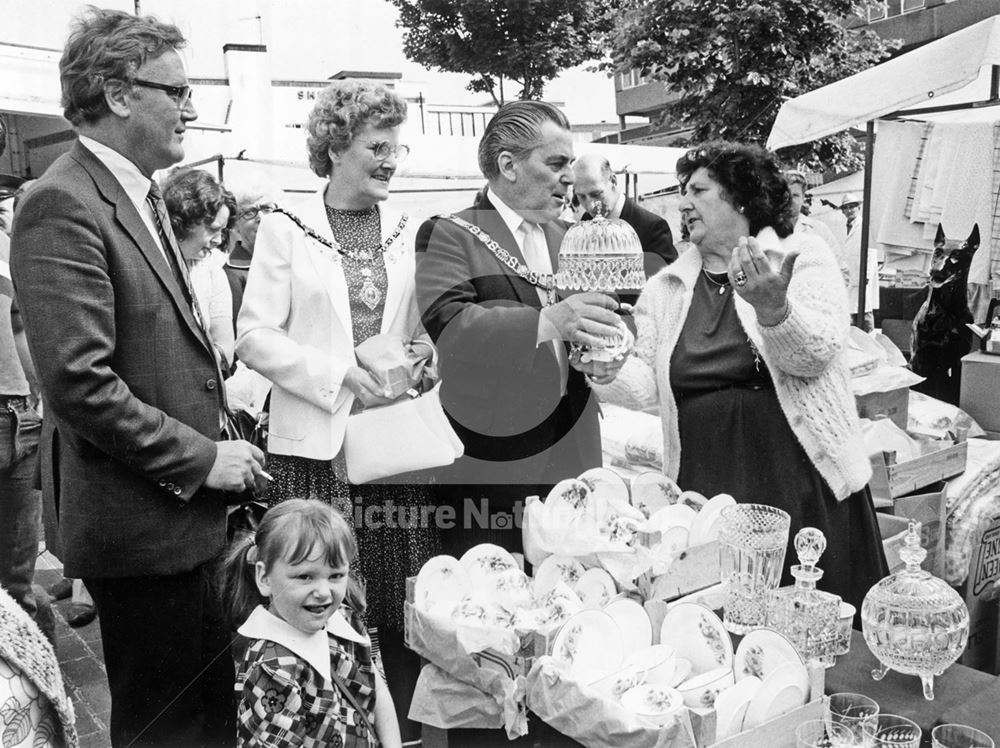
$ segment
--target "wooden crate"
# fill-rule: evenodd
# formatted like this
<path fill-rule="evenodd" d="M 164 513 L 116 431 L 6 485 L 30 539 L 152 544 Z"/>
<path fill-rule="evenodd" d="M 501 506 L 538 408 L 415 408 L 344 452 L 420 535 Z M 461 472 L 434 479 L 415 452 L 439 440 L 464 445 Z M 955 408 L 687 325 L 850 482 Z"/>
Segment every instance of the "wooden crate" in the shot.
<path fill-rule="evenodd" d="M 650 579 L 645 577 L 638 581 L 640 592 L 645 600 L 673 600 L 719 583 L 721 576 L 718 541 L 713 541 L 701 545 L 692 547 L 680 552 L 666 573 Z"/>
<path fill-rule="evenodd" d="M 886 452 L 871 457 L 873 472 L 871 488 L 874 497 L 897 498 L 916 491 L 937 482 L 959 475 L 965 471 L 968 455 L 968 442 L 961 442 L 901 463 L 892 463 Z"/>

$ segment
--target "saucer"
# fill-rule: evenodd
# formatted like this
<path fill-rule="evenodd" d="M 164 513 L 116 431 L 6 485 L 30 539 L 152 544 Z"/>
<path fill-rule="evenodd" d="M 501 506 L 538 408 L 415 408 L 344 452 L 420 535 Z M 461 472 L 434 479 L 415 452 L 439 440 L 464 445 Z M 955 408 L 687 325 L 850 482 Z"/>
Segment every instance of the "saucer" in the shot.
<path fill-rule="evenodd" d="M 600 497 L 610 506 L 629 506 L 629 489 L 624 478 L 610 468 L 598 467 L 589 469 L 577 478 L 589 486 L 591 494 Z"/>
<path fill-rule="evenodd" d="M 648 517 L 660 509 L 675 504 L 682 493 L 676 483 L 668 477 L 658 472 L 648 471 L 632 477 L 630 488 L 632 505 L 641 511 Z"/>
<path fill-rule="evenodd" d="M 674 689 L 656 685 L 644 684 L 628 690 L 621 697 L 622 706 L 645 720 L 660 726 L 668 724 L 684 704 L 680 693 Z"/>
<path fill-rule="evenodd" d="M 414 603 L 417 608 L 425 612 L 431 612 L 433 608 L 455 607 L 472 588 L 471 579 L 465 567 L 452 556 L 441 555 L 430 558 L 421 568 L 417 576 L 414 589 Z"/>
<path fill-rule="evenodd" d="M 466 551 L 459 560 L 461 564 L 468 572 L 470 578 L 475 585 L 483 582 L 485 577 L 510 569 L 518 569 L 518 565 L 511 554 L 499 546 L 487 543 L 483 543 L 475 546 Z"/>
<path fill-rule="evenodd" d="M 731 495 L 725 494 L 719 494 L 706 502 L 693 521 L 690 528 L 689 543 L 693 546 L 710 542 L 717 539 L 721 525 L 721 512 L 725 507 L 737 504 Z"/>
<path fill-rule="evenodd" d="M 624 653 L 626 658 L 634 653 L 649 647 L 652 640 L 652 624 L 648 615 L 642 605 L 634 600 L 625 598 L 612 600 L 603 608 L 617 623 L 622 632 L 624 645 Z"/>
<path fill-rule="evenodd" d="M 805 698 L 796 685 L 787 685 L 780 687 L 764 682 L 749 703 L 743 723 L 742 730 L 749 730 L 805 704 Z"/>
<path fill-rule="evenodd" d="M 742 727 L 745 715 L 752 699 L 763 683 L 757 678 L 752 676 L 743 679 L 719 693 L 715 700 L 716 720 L 716 740 L 719 741 L 737 734 L 742 731 Z"/>
<path fill-rule="evenodd" d="M 610 615 L 601 610 L 583 610 L 570 617 L 559 630 L 553 643 L 552 656 L 564 664 L 575 677 L 585 682 L 591 682 L 621 669 L 624 661 L 622 635 L 618 625 Z"/>
<path fill-rule="evenodd" d="M 736 650 L 734 669 L 738 680 L 753 675 L 764 681 L 777 667 L 788 661 L 802 665 L 803 661 L 794 646 L 784 635 L 772 629 L 761 628 L 751 631 L 742 640 Z"/>
<path fill-rule="evenodd" d="M 617 588 L 613 578 L 606 570 L 594 567 L 586 570 L 580 578 L 574 589 L 583 604 L 584 608 L 592 608 L 601 609 L 611 601 L 617 593 Z"/>
<path fill-rule="evenodd" d="M 571 588 L 575 586 L 585 571 L 585 567 L 576 558 L 558 554 L 547 556 L 535 570 L 533 585 L 534 593 L 537 597 L 542 597 L 552 590 L 557 582 L 561 581 Z"/>
<path fill-rule="evenodd" d="M 696 603 L 678 603 L 668 609 L 661 625 L 660 642 L 674 647 L 675 651 L 692 662 L 692 675 L 696 676 L 720 667 L 733 668 L 733 652 L 732 641 L 720 618 L 706 606 Z"/>

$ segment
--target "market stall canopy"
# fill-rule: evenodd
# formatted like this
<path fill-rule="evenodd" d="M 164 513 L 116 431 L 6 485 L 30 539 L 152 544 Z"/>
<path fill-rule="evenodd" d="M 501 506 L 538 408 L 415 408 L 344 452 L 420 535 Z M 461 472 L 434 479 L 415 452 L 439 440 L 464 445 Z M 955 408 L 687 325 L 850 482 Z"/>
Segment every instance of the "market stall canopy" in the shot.
<path fill-rule="evenodd" d="M 768 148 L 776 149 L 813 141 L 905 108 L 984 100 L 988 98 L 991 66 L 1000 65 L 1000 15 L 996 15 L 867 70 L 785 102 L 780 108 L 767 143 Z"/>

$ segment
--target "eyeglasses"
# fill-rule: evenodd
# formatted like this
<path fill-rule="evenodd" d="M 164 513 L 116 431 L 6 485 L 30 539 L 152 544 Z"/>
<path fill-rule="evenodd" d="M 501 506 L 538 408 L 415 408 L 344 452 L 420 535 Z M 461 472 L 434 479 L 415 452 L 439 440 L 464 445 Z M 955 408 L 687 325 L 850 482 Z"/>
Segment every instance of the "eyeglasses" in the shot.
<path fill-rule="evenodd" d="M 270 214 L 276 209 L 276 205 L 272 203 L 262 203 L 264 204 L 254 205 L 243 210 L 240 214 L 240 218 L 244 220 L 252 220 L 256 218 L 261 214 Z"/>
<path fill-rule="evenodd" d="M 192 96 L 192 89 L 189 85 L 175 86 L 139 79 L 134 79 L 131 84 L 147 88 L 159 90 L 166 92 L 169 97 L 175 101 L 179 110 L 183 110 L 190 101 Z"/>
<path fill-rule="evenodd" d="M 367 148 L 372 151 L 376 159 L 381 162 L 387 160 L 392 154 L 397 162 L 403 162 L 410 152 L 409 146 L 400 144 L 400 145 L 393 146 L 388 140 L 369 144 Z"/>

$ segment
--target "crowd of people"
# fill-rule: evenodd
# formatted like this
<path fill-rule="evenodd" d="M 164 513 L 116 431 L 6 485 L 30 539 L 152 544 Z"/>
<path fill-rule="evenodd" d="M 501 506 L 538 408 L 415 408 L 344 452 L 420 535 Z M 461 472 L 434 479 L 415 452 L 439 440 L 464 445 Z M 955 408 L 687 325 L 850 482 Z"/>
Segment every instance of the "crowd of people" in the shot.
<path fill-rule="evenodd" d="M 230 190 L 204 170 L 171 169 L 184 158 L 183 131 L 198 116 L 179 51 L 186 41 L 177 27 L 128 13 L 91 8 L 75 24 L 60 64 L 65 115 L 79 134 L 69 153 L 59 158 L 20 200 L 11 226 L 9 273 L 0 274 L 0 487 L 20 486 L 17 498 L 0 501 L 1 582 L 28 613 L 36 613 L 29 584 L 37 545 L 35 474 L 21 459 L 37 449 L 42 491 L 57 518 L 61 559 L 68 577 L 83 581 L 96 603 L 111 694 L 111 741 L 114 746 L 398 746 L 419 727 L 405 719 L 419 670 L 402 634 L 406 579 L 441 552 L 457 556 L 482 541 L 521 551 L 521 528 L 515 523 L 470 522 L 469 502 L 480 516 L 515 515 L 526 498 L 602 463 L 598 401 L 658 408 L 663 422 L 665 474 L 705 495 L 732 493 L 738 500 L 767 503 L 789 511 L 793 534 L 800 526 L 817 526 L 829 537 L 826 587 L 857 606 L 870 585 L 887 573 L 869 490 L 870 468 L 863 450 L 844 357 L 850 306 L 835 252 L 797 210 L 805 184 L 785 178 L 774 156 L 757 146 L 712 142 L 691 150 L 678 163 L 684 233 L 691 245 L 678 255 L 668 223 L 624 195 L 605 159 L 585 155 L 576 161 L 569 123 L 558 107 L 531 100 L 503 104 L 483 131 L 477 158 L 487 184 L 472 207 L 417 223 L 392 208 L 390 182 L 409 149 L 399 141 L 407 103 L 390 88 L 348 80 L 331 84 L 316 98 L 304 143 L 312 170 L 326 181 L 319 191 L 294 204 L 259 187 Z M 344 442 L 351 416 L 394 399 L 354 354 L 358 345 L 380 335 L 431 340 L 437 348 L 441 403 L 465 453 L 447 466 L 353 484 L 348 478 Z M 627 300 L 599 292 L 559 295 L 553 281 L 566 222 L 559 219 L 574 191 L 584 220 L 599 212 L 634 225 L 644 251 L 648 284 Z M 358 509 L 449 507 L 455 522 L 365 523 Z M 222 437 L 234 408 L 268 413 L 266 452 L 249 440 Z M 633 353 L 596 362 L 584 354 L 621 334 L 621 315 L 635 302 Z M 231 533 L 232 508 L 257 502 L 259 513 L 241 533 Z M 29 377 L 40 390 L 44 418 L 35 409 Z M 7 271 L 7 242 L 0 243 L 0 269 Z"/>

